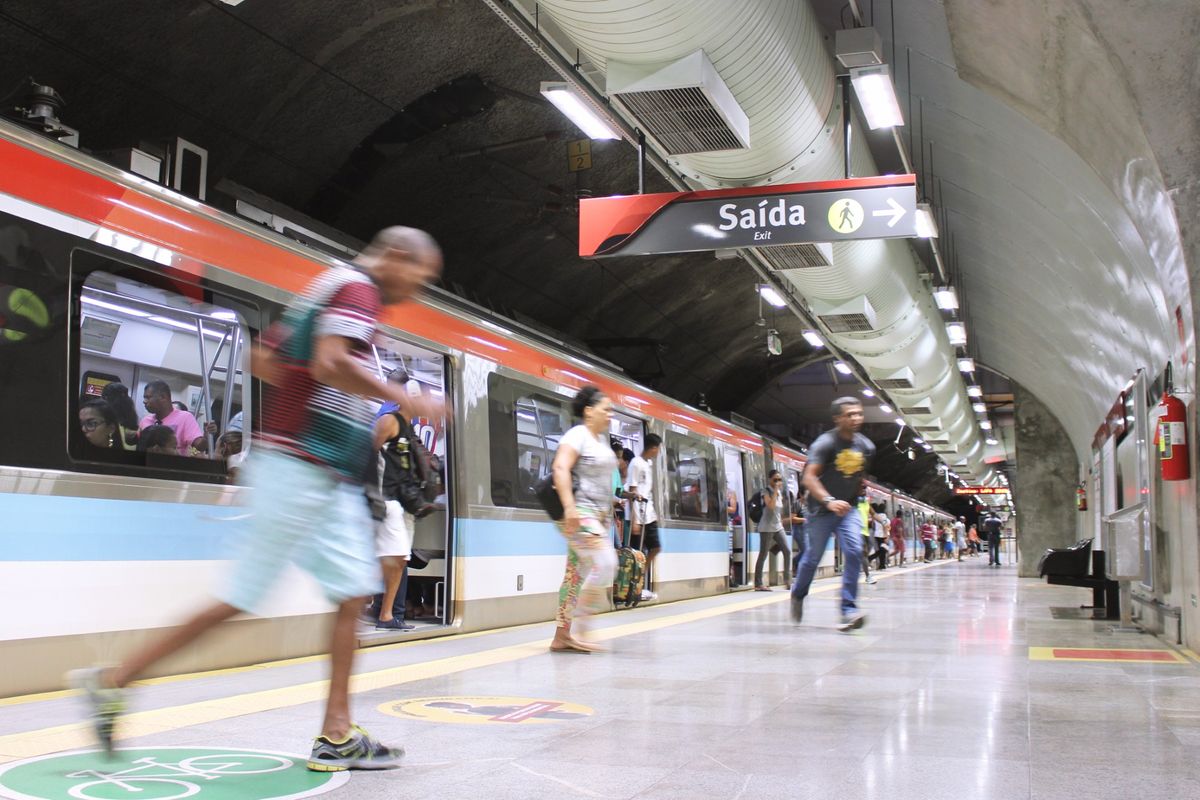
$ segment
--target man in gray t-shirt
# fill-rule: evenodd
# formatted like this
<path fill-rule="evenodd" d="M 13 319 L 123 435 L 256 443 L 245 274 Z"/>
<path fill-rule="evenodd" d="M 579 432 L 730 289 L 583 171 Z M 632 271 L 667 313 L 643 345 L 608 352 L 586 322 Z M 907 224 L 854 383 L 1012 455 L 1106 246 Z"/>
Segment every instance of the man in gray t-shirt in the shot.
<path fill-rule="evenodd" d="M 833 401 L 832 412 L 836 428 L 821 435 L 811 446 L 803 480 L 804 488 L 808 490 L 810 512 L 806 526 L 807 549 L 801 561 L 792 591 L 791 608 L 793 620 L 799 624 L 803 615 L 803 603 L 831 536 L 836 535 L 844 558 L 841 596 L 842 630 L 861 627 L 866 616 L 858 610 L 856 599 L 859 573 L 861 569 L 863 523 L 856 506 L 869 465 L 875 453 L 875 445 L 860 432 L 864 417 L 861 402 L 852 397 L 843 397 Z"/>
<path fill-rule="evenodd" d="M 783 478 L 777 470 L 771 470 L 768 475 L 768 486 L 762 491 L 763 501 L 763 512 L 757 526 L 760 546 L 754 574 L 755 591 L 770 591 L 770 587 L 764 584 L 762 576 L 764 563 L 777 552 L 782 552 L 784 561 L 784 583 L 790 585 L 791 573 L 791 557 L 784 530 L 785 522 L 790 525 L 799 518 L 794 517 L 790 496 L 785 487 Z"/>

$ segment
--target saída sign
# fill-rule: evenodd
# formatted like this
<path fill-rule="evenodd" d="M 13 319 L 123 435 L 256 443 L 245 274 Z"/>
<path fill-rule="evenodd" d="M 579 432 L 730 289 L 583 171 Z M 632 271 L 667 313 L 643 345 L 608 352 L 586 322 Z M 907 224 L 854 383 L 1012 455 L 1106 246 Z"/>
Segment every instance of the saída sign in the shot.
<path fill-rule="evenodd" d="M 902 175 L 783 185 L 583 199 L 580 205 L 580 256 L 588 257 L 639 255 L 863 239 L 915 237 L 916 192 L 914 175 Z"/>

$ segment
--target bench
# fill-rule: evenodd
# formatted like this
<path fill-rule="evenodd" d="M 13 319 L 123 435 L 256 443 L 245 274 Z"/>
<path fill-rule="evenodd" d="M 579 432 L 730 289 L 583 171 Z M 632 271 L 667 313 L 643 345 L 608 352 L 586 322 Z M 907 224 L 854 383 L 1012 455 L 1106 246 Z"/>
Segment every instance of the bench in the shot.
<path fill-rule="evenodd" d="M 1093 592 L 1093 605 L 1080 607 L 1086 609 L 1102 610 L 1106 619 L 1119 619 L 1119 599 L 1118 582 L 1105 578 L 1105 552 L 1092 550 L 1093 539 L 1086 539 L 1066 548 L 1047 549 L 1039 561 L 1038 567 L 1040 576 L 1045 577 L 1048 584 L 1091 588 Z"/>

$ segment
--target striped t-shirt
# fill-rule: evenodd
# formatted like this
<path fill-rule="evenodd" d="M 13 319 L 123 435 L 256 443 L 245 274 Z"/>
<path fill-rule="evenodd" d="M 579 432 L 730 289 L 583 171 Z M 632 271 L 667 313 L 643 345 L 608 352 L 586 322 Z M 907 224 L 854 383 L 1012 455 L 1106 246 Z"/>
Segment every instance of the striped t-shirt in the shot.
<path fill-rule="evenodd" d="M 370 455 L 374 416 L 371 404 L 364 398 L 315 381 L 310 370 L 317 337 L 338 336 L 351 340 L 352 352 L 369 367 L 370 347 L 374 339 L 381 300 L 378 288 L 366 275 L 347 267 L 332 268 L 312 282 L 264 337 L 264 343 L 273 350 L 282 375 L 277 385 L 264 385 L 264 407 L 262 415 L 262 439 L 298 457 L 333 469 L 346 479 L 363 480 Z"/>

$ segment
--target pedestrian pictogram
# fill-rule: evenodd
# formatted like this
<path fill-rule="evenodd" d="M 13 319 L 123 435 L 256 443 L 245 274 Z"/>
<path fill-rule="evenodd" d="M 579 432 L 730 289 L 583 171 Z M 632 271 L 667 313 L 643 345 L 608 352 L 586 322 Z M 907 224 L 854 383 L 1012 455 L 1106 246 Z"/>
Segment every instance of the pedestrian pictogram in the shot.
<path fill-rule="evenodd" d="M 831 228 L 838 233 L 847 234 L 853 233 L 859 229 L 865 220 L 864 210 L 861 204 L 851 198 L 839 198 L 830 207 L 828 214 L 828 221 Z"/>
<path fill-rule="evenodd" d="M 289 800 L 325 793 L 346 784 L 348 773 L 320 773 L 307 770 L 305 756 L 266 751 L 229 748 L 157 747 L 117 749 L 111 758 L 96 750 L 59 753 L 0 765 L 0 797 L 22 800 L 59 800 L 64 797 L 79 800 L 174 800 L 192 796 L 199 800 Z"/>
<path fill-rule="evenodd" d="M 589 717 L 595 712 L 589 707 L 561 701 L 518 697 L 456 696 L 419 698 L 386 703 L 378 707 L 379 711 L 390 715 L 436 722 L 464 724 L 494 724 L 507 725 L 564 722 Z"/>

